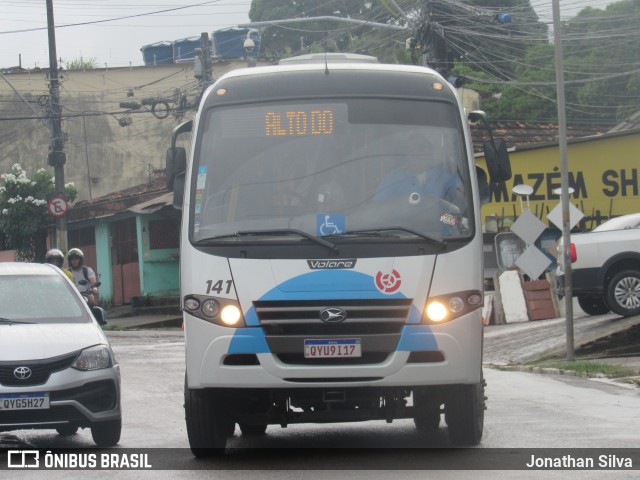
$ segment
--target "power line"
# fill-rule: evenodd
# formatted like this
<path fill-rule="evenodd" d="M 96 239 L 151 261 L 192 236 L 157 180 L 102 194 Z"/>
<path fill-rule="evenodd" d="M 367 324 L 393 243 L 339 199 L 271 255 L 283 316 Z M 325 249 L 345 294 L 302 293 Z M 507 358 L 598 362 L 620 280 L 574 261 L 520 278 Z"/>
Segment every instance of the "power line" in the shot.
<path fill-rule="evenodd" d="M 106 19 L 58 25 L 56 27 L 57 29 L 62 28 L 97 24 L 127 19 L 147 16 L 176 11 L 220 2 L 221 0 L 210 0 L 210 1 L 178 7 L 137 14 L 110 18 Z M 35 28 L 7 31 L 0 31 L 0 35 L 4 34 L 21 33 L 35 31 L 44 30 L 48 27 L 35 27 Z"/>

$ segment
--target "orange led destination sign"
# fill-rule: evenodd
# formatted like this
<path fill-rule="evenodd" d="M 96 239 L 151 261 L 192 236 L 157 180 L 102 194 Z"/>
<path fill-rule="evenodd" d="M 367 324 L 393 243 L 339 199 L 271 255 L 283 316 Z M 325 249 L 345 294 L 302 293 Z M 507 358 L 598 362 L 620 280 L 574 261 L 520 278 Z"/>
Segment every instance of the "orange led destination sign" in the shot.
<path fill-rule="evenodd" d="M 300 111 L 272 112 L 265 113 L 265 136 L 294 136 L 317 135 L 330 135 L 334 132 L 333 110 L 329 109 L 322 110 Z"/>

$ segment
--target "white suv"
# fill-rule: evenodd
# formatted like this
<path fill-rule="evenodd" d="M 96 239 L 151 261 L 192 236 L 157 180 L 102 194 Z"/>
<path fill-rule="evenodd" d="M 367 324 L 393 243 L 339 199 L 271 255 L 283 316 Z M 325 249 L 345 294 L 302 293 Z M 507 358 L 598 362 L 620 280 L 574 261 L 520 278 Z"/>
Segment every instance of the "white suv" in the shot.
<path fill-rule="evenodd" d="M 640 213 L 614 218 L 597 227 L 591 232 L 571 235 L 572 275 L 573 295 L 577 296 L 580 307 L 590 315 L 604 314 L 610 311 L 623 316 L 630 316 L 640 314 Z M 564 275 L 563 248 L 561 239 L 558 248 L 557 288 L 559 295 L 564 295 Z"/>
<path fill-rule="evenodd" d="M 119 442 L 121 431 L 120 374 L 119 366 L 105 336 L 81 295 L 62 271 L 53 265 L 21 263 L 0 263 L 0 432 L 27 429 L 54 429 L 61 435 L 73 435 L 80 428 L 90 428 L 95 443 L 101 447 L 111 447 Z"/>

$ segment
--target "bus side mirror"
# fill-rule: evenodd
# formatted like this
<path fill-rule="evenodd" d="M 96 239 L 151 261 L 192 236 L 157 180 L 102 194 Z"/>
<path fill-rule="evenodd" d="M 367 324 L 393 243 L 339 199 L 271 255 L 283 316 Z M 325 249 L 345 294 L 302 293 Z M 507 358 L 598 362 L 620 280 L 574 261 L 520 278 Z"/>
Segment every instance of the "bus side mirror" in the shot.
<path fill-rule="evenodd" d="M 186 152 L 184 148 L 180 147 L 172 147 L 167 149 L 166 158 L 166 183 L 167 187 L 170 191 L 174 190 L 174 184 L 176 177 L 180 174 L 185 172 L 186 168 Z"/>
<path fill-rule="evenodd" d="M 173 190 L 173 207 L 181 211 L 183 206 L 183 201 L 185 186 L 185 171 L 183 171 L 174 177 Z"/>
<path fill-rule="evenodd" d="M 490 192 L 489 185 L 486 172 L 483 169 L 476 165 L 476 168 L 478 184 L 479 193 L 481 204 L 489 203 L 490 199 Z"/>
<path fill-rule="evenodd" d="M 505 141 L 501 137 L 484 142 L 484 156 L 491 183 L 500 183 L 509 180 L 512 176 L 511 166 Z"/>

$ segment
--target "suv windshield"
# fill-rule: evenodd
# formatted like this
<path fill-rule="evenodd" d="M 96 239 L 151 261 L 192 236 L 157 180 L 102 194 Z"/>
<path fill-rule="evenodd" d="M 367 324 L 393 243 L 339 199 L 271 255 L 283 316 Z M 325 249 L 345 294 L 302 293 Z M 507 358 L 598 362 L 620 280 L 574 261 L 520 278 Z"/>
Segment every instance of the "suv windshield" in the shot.
<path fill-rule="evenodd" d="M 317 237 L 331 236 L 331 242 L 348 241 L 366 241 L 367 235 L 342 235 L 348 232 L 397 229 L 399 238 L 421 238 L 402 230 L 438 240 L 471 235 L 471 190 L 462 129 L 456 107 L 447 103 L 383 99 L 350 99 L 344 100 L 298 102 L 214 108 L 205 113 L 195 154 L 191 204 L 191 237 L 194 242 L 207 240 L 224 242 L 239 241 L 238 232 L 295 229 Z M 243 235 L 240 241 L 299 242 L 305 237 L 298 235 Z"/>
<path fill-rule="evenodd" d="M 53 323 L 90 322 L 90 318 L 82 307 L 81 301 L 73 291 L 71 286 L 62 278 L 56 275 L 38 276 L 32 275 L 8 276 L 0 276 L 0 316 L 4 319 L 3 323 L 7 324 L 13 321 L 17 323 Z"/>

